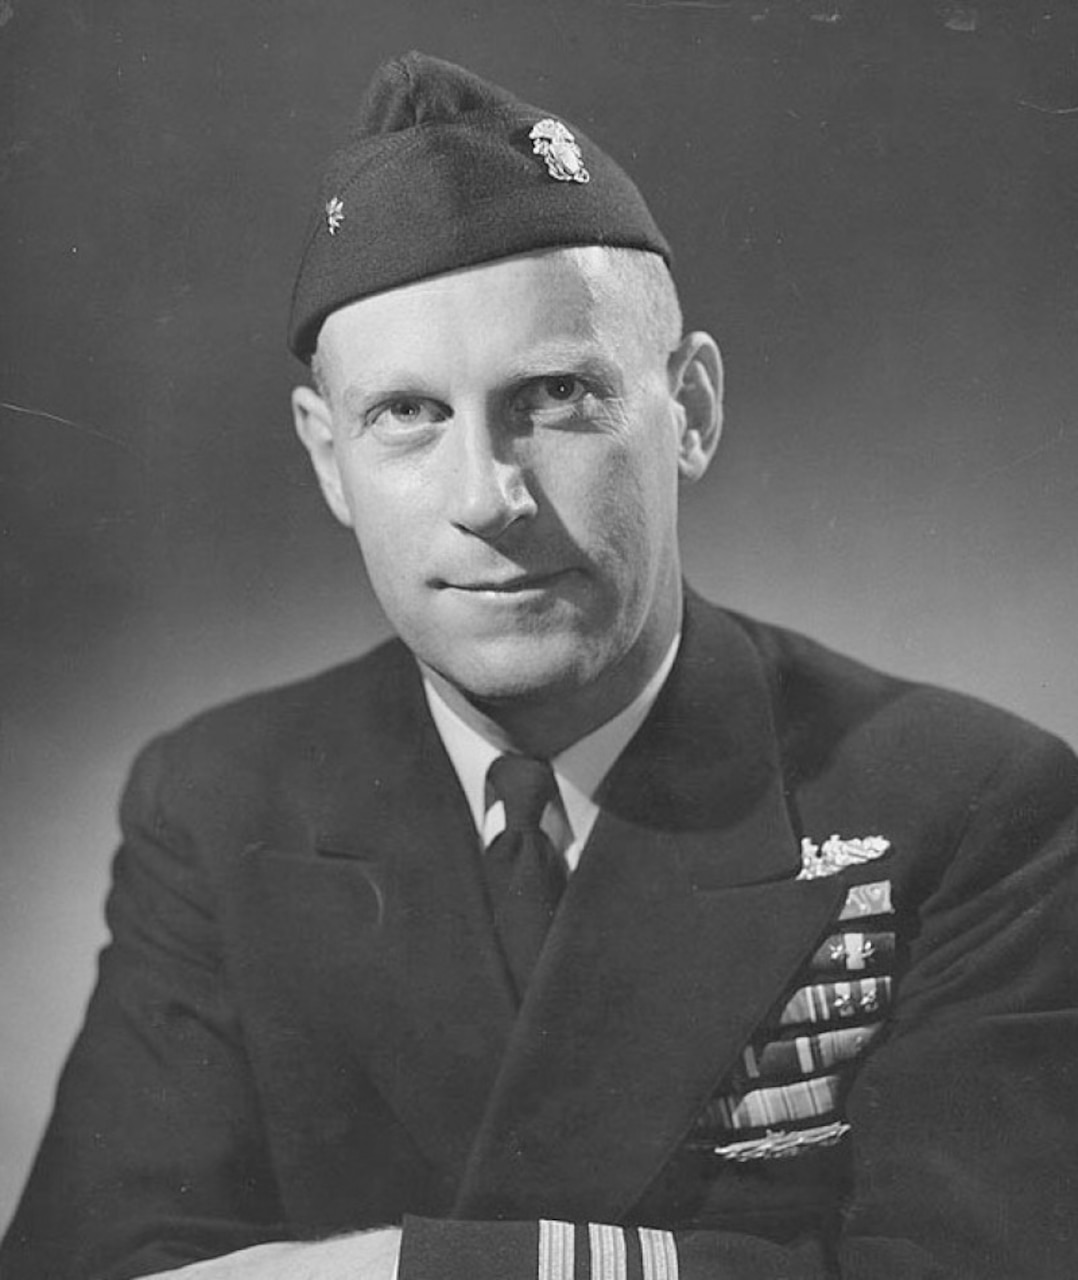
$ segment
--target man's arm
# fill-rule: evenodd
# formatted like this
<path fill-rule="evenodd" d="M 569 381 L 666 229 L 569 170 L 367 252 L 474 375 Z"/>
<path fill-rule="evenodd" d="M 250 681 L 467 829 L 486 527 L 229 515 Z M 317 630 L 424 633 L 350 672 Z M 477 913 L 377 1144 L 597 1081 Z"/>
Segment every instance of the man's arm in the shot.
<path fill-rule="evenodd" d="M 165 767 L 163 750 L 152 745 L 136 764 L 120 810 L 125 839 L 116 858 L 107 911 L 111 940 L 101 957 L 98 981 L 82 1030 L 60 1080 L 54 1111 L 21 1203 L 0 1251 L 0 1272 L 7 1280 L 124 1279 L 286 1237 L 255 1087 L 225 975 L 211 893 L 188 836 L 157 803 Z"/>

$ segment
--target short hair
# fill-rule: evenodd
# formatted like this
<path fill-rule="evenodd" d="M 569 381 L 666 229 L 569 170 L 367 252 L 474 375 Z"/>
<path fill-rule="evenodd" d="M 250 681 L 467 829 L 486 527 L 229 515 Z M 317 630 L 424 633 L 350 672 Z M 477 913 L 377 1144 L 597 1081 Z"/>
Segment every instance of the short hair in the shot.
<path fill-rule="evenodd" d="M 621 285 L 635 295 L 633 313 L 638 325 L 642 343 L 664 361 L 679 343 L 683 333 L 683 317 L 676 285 L 665 261 L 658 254 L 644 250 L 621 247 L 605 247 L 603 251 L 610 261 L 616 278 Z"/>
<path fill-rule="evenodd" d="M 638 335 L 644 348 L 664 361 L 679 343 L 683 328 L 683 318 L 676 285 L 665 261 L 657 253 L 633 248 L 607 246 L 583 246 L 567 249 L 569 253 L 599 247 L 610 263 L 615 281 L 634 297 L 632 313 L 638 327 Z M 311 378 L 316 392 L 326 401 L 330 398 L 325 358 L 322 348 L 317 342 L 310 361 Z"/>
<path fill-rule="evenodd" d="M 311 379 L 314 389 L 321 398 L 328 403 L 330 398 L 329 393 L 328 381 L 325 366 L 325 359 L 321 345 L 316 341 L 316 345 L 310 360 L 310 371 Z"/>

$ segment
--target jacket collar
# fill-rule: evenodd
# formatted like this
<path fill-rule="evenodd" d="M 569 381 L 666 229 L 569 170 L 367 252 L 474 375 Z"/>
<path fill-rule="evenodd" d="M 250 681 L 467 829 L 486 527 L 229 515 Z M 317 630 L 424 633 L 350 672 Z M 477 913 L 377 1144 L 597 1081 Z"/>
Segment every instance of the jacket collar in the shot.
<path fill-rule="evenodd" d="M 610 720 L 550 759 L 570 832 L 559 845 L 559 831 L 547 831 L 574 870 L 599 811 L 598 789 L 647 717 L 666 682 L 680 646 L 680 629 L 658 668 L 633 701 Z M 483 832 L 486 809 L 486 774 L 492 762 L 503 752 L 515 749 L 498 727 L 490 722 L 478 728 L 464 721 L 427 678 L 423 684 L 431 715 L 469 803 L 476 829 Z"/>
<path fill-rule="evenodd" d="M 770 881 L 796 872 L 799 859 L 782 796 L 783 779 L 768 670 L 739 623 L 686 588 L 683 636 L 674 666 L 646 719 L 596 794 L 603 811 L 591 844 L 601 843 L 603 827 L 627 826 L 676 851 L 702 887 Z M 319 758 L 315 842 L 321 851 L 345 857 L 391 850 L 404 830 L 440 829 L 450 811 L 456 835 L 463 832 L 470 808 L 431 718 L 419 671 L 404 646 L 393 644 L 376 679 L 379 689 L 361 705 L 342 707 L 316 749 Z M 718 851 L 711 834 L 735 829 L 748 820 L 755 838 Z"/>

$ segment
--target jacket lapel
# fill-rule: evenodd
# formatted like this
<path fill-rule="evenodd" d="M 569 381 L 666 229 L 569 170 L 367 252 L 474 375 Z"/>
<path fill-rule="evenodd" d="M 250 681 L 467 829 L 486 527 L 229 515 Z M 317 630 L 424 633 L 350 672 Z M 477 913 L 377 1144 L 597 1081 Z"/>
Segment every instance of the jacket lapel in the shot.
<path fill-rule="evenodd" d="M 800 850 L 788 816 L 766 673 L 756 652 L 733 620 L 690 600 L 681 652 L 663 694 L 603 788 L 601 816 L 565 897 L 513 1032 L 454 1207 L 457 1217 L 546 1216 L 614 1221 L 628 1212 L 676 1149 L 704 1103 L 826 926 L 842 892 L 834 880 L 796 881 Z"/>
<path fill-rule="evenodd" d="M 339 893 L 340 875 L 351 876 L 377 903 L 376 917 L 365 922 L 354 912 L 337 912 L 343 923 L 318 941 L 325 953 L 343 957 L 335 972 L 334 1004 L 372 1079 L 431 1162 L 453 1180 L 462 1169 L 499 1068 L 516 1011 L 486 901 L 471 813 L 430 716 L 414 662 L 403 654 L 396 670 L 387 674 L 379 706 L 354 719 L 342 714 L 334 735 L 319 754 L 325 763 L 316 848 L 327 893 Z M 333 927 L 334 911 L 319 912 L 320 927 Z M 377 714 L 377 734 L 371 734 L 371 714 Z"/>

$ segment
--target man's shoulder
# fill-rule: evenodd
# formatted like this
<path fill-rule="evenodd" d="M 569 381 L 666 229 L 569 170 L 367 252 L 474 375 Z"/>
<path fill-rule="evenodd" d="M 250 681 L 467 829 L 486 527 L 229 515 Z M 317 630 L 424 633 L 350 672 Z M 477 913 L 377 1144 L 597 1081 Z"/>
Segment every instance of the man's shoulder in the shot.
<path fill-rule="evenodd" d="M 734 697 L 761 695 L 768 701 L 775 734 L 788 767 L 796 774 L 811 775 L 839 760 L 915 762 L 928 772 L 977 773 L 990 769 L 994 761 L 1030 750 L 1070 758 L 1069 749 L 1048 733 L 1016 715 L 972 696 L 890 674 L 791 629 L 728 610 L 693 596 L 687 626 L 696 635 L 688 648 L 707 660 L 692 662 L 690 697 L 700 693 L 701 680 L 723 681 L 725 651 L 735 646 L 751 656 L 749 664 L 735 664 L 743 674 L 754 669 L 753 689 L 730 690 Z M 357 770 L 413 748 L 426 707 L 415 659 L 399 640 L 389 640 L 363 656 L 295 682 L 243 696 L 200 713 L 152 742 L 147 753 L 168 758 L 170 774 L 190 780 L 244 772 L 260 777 L 325 766 L 346 756 Z"/>
<path fill-rule="evenodd" d="M 1019 715 L 976 696 L 886 672 L 791 629 L 733 613 L 727 615 L 756 652 L 770 692 L 776 731 L 788 763 L 800 775 L 813 775 L 842 765 L 856 771 L 878 771 L 885 762 L 928 784 L 988 775 L 1003 762 L 1028 756 L 1042 758 L 1070 780 L 1077 767 L 1071 748 L 1057 737 Z"/>
<path fill-rule="evenodd" d="M 244 769 L 266 773 L 295 762 L 318 765 L 346 741 L 352 754 L 368 740 L 372 754 L 391 737 L 406 739 L 413 733 L 417 710 L 422 706 L 421 682 L 413 657 L 400 641 L 392 638 L 359 657 L 289 683 L 253 692 L 208 708 L 153 739 L 142 756 L 167 758 L 171 768 L 189 776 Z"/>

